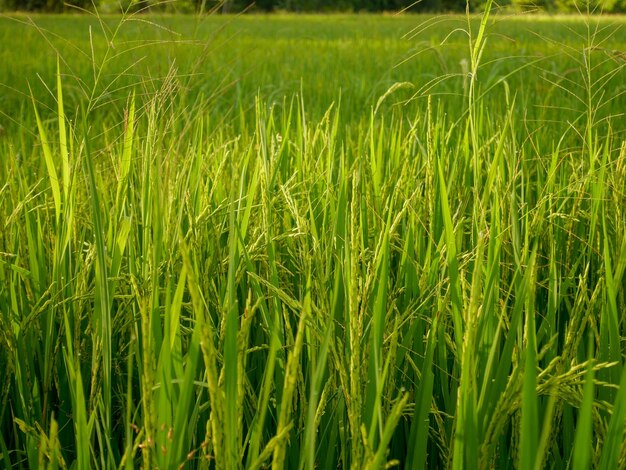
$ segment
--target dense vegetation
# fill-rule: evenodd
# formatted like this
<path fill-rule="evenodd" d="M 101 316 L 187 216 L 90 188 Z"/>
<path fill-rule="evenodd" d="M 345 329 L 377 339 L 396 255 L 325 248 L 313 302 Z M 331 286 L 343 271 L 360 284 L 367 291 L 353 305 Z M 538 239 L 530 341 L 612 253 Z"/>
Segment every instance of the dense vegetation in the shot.
<path fill-rule="evenodd" d="M 227 13 L 250 12 L 273 12 L 277 11 L 300 12 L 393 12 L 407 11 L 415 13 L 424 12 L 465 12 L 468 7 L 473 11 L 483 9 L 487 1 L 468 2 L 464 0 L 277 0 L 121 0 L 0 0 L 0 11 L 8 10 L 60 12 L 65 11 L 75 12 L 99 10 L 105 13 L 131 11 L 149 13 L 161 12 L 190 13 L 219 12 Z M 588 11 L 614 13 L 626 11 L 626 0 L 591 0 L 587 1 L 569 0 L 503 0 L 498 3 L 498 10 L 515 11 L 571 12 Z"/>
<path fill-rule="evenodd" d="M 126 17 L 50 17 L 0 19 L 0 351 L 0 468 L 19 468 L 383 468 L 396 462 L 404 468 L 625 468 L 626 370 L 624 366 L 626 237 L 625 38 L 622 18 L 534 18 L 394 17 L 360 16 Z"/>

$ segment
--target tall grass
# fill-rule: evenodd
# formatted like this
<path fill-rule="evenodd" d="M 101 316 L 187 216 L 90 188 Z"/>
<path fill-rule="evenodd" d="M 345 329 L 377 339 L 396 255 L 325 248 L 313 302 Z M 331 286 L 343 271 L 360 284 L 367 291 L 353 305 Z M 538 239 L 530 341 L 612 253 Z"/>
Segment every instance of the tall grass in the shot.
<path fill-rule="evenodd" d="M 83 75 L 69 56 L 59 56 L 47 98 L 33 80 L 30 104 L 4 112 L 16 120 L 0 142 L 0 364 L 5 370 L 0 403 L 0 465 L 6 468 L 385 468 L 621 468 L 625 467 L 626 374 L 623 343 L 626 148 L 620 107 L 623 61 L 613 44 L 619 33 L 592 18 L 579 19 L 560 51 L 563 57 L 487 58 L 497 37 L 488 9 L 482 18 L 467 17 L 461 29 L 432 43 L 442 62 L 412 83 L 391 84 L 368 97 L 334 88 L 315 95 L 313 82 L 302 80 L 298 94 L 248 89 L 241 83 L 220 92 L 203 93 L 202 62 L 184 62 L 156 76 L 130 74 L 141 62 L 124 54 L 135 49 L 122 39 L 126 17 L 104 45 L 88 42 L 89 73 Z M 444 74 L 446 44 L 455 53 L 457 35 L 464 38 L 465 72 Z M 278 18 L 279 22 L 303 21 L 313 29 L 320 19 Z M 324 43 L 309 51 L 321 68 Z M 116 72 L 115 53 L 129 61 Z M 373 68 L 363 83 L 378 80 Z M 367 24 L 390 20 L 366 17 Z M 226 97 L 239 99 L 225 108 Z"/>

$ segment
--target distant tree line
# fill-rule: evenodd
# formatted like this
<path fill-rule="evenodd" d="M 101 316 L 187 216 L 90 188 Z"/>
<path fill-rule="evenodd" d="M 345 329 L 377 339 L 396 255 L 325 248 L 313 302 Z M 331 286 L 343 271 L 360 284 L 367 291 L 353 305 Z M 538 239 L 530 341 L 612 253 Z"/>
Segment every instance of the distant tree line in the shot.
<path fill-rule="evenodd" d="M 280 10 L 302 12 L 325 12 L 340 11 L 363 12 L 395 12 L 403 10 L 411 12 L 466 12 L 467 0 L 324 0 L 257 0 L 254 5 L 257 10 L 270 11 Z M 500 8 L 522 10 L 536 10 L 546 12 L 575 12 L 579 10 L 585 10 L 587 6 L 586 2 L 592 2 L 591 8 L 597 10 L 609 13 L 626 12 L 626 0 L 498 0 L 498 4 Z M 240 11 L 251 5 L 249 0 L 227 0 L 225 7 L 235 11 Z M 470 8 L 480 11 L 486 0 L 470 0 Z"/>
<path fill-rule="evenodd" d="M 164 2 L 160 0 L 0 0 L 0 11 L 15 10 L 27 11 L 56 12 L 76 11 L 82 9 L 90 10 L 96 7 L 100 10 L 110 12 L 124 10 L 154 12 L 159 11 L 184 13 L 209 12 L 235 13 L 245 11 L 267 12 L 278 11 L 301 12 L 395 12 L 403 10 L 416 13 L 421 12 L 464 12 L 466 8 L 466 0 L 379 0 L 197 0 L 178 0 Z M 626 12 L 626 0 L 502 0 L 498 2 L 500 8 L 520 10 L 537 10 L 547 12 L 570 12 L 579 9 L 586 10 L 585 1 L 594 1 L 596 7 L 606 13 Z M 483 0 L 474 1 L 470 0 L 470 4 L 474 10 L 480 10 Z"/>

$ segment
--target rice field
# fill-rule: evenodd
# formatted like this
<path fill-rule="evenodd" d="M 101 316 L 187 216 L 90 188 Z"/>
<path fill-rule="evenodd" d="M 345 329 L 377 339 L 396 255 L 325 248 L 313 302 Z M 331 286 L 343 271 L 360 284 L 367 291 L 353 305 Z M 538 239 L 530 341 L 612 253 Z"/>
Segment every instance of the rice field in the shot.
<path fill-rule="evenodd" d="M 489 12 L 481 16 L 272 15 L 184 17 L 158 16 L 0 16 L 0 370 L 0 468 L 154 469 L 384 469 L 607 469 L 626 468 L 625 270 L 626 266 L 626 19 L 622 17 L 508 16 Z"/>

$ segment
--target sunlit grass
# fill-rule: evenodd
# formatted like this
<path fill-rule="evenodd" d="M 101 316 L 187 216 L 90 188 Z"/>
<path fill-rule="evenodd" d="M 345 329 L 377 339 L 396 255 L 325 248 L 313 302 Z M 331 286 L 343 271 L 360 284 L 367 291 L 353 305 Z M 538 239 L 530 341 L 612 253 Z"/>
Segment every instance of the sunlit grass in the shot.
<path fill-rule="evenodd" d="M 5 372 L 0 393 L 0 466 L 7 468 L 382 468 L 393 464 L 406 468 L 622 468 L 625 464 L 626 370 L 623 366 L 626 248 L 626 158 L 622 48 L 626 49 L 620 18 L 597 25 L 595 19 L 539 21 L 482 17 L 380 17 L 379 16 L 186 18 L 173 17 L 35 18 L 39 31 L 24 17 L 0 20 L 2 44 L 23 33 L 2 52 L 13 66 L 0 67 L 2 90 L 0 149 L 0 364 Z"/>

